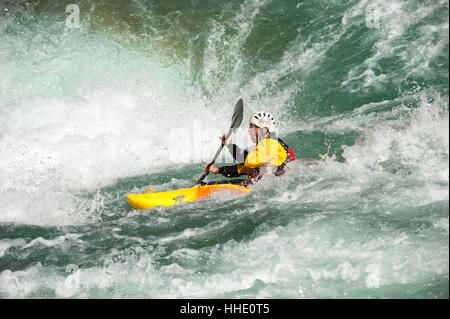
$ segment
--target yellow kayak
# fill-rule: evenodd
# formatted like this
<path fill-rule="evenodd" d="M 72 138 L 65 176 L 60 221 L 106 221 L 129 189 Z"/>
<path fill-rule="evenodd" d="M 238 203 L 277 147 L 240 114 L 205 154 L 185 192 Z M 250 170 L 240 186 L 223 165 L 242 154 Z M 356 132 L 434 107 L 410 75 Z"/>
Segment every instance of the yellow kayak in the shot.
<path fill-rule="evenodd" d="M 149 209 L 156 206 L 163 206 L 168 207 L 181 202 L 191 202 L 203 200 L 210 197 L 214 194 L 219 193 L 229 193 L 236 194 L 249 191 L 251 190 L 247 187 L 231 184 L 215 184 L 211 185 L 199 185 L 189 188 L 163 192 L 156 192 L 151 189 L 147 189 L 143 194 L 128 194 L 127 197 L 129 204 L 136 209 Z M 154 192 L 147 192 L 149 190 Z"/>

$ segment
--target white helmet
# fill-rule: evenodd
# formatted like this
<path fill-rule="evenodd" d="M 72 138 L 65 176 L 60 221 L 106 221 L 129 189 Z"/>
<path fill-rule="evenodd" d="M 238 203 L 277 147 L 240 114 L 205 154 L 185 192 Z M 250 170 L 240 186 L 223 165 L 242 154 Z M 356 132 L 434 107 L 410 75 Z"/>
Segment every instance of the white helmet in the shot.
<path fill-rule="evenodd" d="M 262 128 L 266 127 L 267 128 L 269 132 L 274 132 L 275 128 L 275 121 L 273 117 L 270 113 L 262 111 L 255 113 L 252 117 L 251 116 L 250 123 Z"/>

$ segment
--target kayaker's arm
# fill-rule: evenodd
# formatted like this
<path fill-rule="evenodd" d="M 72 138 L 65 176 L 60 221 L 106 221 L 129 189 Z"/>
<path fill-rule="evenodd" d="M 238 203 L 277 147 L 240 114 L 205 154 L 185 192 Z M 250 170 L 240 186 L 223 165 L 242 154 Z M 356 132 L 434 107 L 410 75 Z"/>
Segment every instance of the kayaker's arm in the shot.
<path fill-rule="evenodd" d="M 209 172 L 213 173 L 214 174 L 219 174 L 219 173 L 226 177 L 230 178 L 237 177 L 242 175 L 242 173 L 239 173 L 238 168 L 238 166 L 239 165 L 243 165 L 242 164 L 238 164 L 238 165 L 226 166 L 224 166 L 219 168 L 214 165 L 211 165 L 209 168 Z M 204 171 L 207 172 L 206 169 L 207 169 L 207 165 L 204 166 Z"/>
<path fill-rule="evenodd" d="M 236 144 L 228 144 L 227 146 L 230 153 L 237 162 L 242 163 L 244 162 L 248 154 L 248 151 L 240 149 Z"/>
<path fill-rule="evenodd" d="M 226 146 L 236 161 L 241 164 L 228 166 L 224 166 L 219 168 L 213 165 L 210 166 L 209 171 L 215 174 L 219 173 L 226 177 L 231 178 L 238 177 L 244 175 L 246 175 L 249 170 L 256 167 L 265 166 L 270 159 L 262 152 L 262 155 L 257 156 L 262 151 L 258 149 L 258 145 L 255 151 L 250 152 L 243 150 L 236 145 L 231 143 L 231 137 L 226 140 L 226 135 L 224 134 L 221 138 L 223 146 Z M 250 163 L 248 159 L 251 153 L 252 154 Z M 204 166 L 204 171 L 207 172 L 206 170 L 207 166 Z"/>
<path fill-rule="evenodd" d="M 247 157 L 248 151 L 240 149 L 236 144 L 231 144 L 232 135 L 227 139 L 229 140 L 225 140 L 226 136 L 226 134 L 225 134 L 220 137 L 223 145 L 227 147 L 230 153 L 237 162 L 242 163 L 244 162 L 246 157 Z"/>
<path fill-rule="evenodd" d="M 219 173 L 226 177 L 231 178 L 240 176 L 242 174 L 239 174 L 237 167 L 237 165 L 233 165 L 231 166 L 224 166 L 219 168 Z"/>

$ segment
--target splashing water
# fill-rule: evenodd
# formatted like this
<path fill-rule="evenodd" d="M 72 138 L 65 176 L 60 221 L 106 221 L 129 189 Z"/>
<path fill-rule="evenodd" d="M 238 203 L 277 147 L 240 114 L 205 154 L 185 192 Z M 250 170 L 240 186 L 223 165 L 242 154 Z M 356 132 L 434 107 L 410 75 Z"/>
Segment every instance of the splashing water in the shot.
<path fill-rule="evenodd" d="M 448 14 L 448 1 L 400 1 L 356 0 L 339 3 L 316 1 L 163 1 L 79 1 L 80 28 L 67 28 L 66 2 L 54 1 L 10 1 L 0 4 L 0 270 L 0 297 L 5 298 L 439 298 L 448 298 L 449 237 Z M 280 137 L 294 149 L 297 158 L 314 158 L 321 161 L 314 167 L 295 161 L 282 179 L 266 177 L 245 196 L 222 196 L 206 201 L 136 212 L 126 203 L 126 194 L 144 191 L 148 187 L 163 191 L 192 186 L 218 147 L 218 135 L 226 131 L 232 107 L 240 96 L 245 100 L 245 119 L 261 108 L 276 115 Z M 244 122 L 235 139 L 242 146 L 248 139 Z M 231 162 L 231 155 L 223 153 L 222 161 Z"/>

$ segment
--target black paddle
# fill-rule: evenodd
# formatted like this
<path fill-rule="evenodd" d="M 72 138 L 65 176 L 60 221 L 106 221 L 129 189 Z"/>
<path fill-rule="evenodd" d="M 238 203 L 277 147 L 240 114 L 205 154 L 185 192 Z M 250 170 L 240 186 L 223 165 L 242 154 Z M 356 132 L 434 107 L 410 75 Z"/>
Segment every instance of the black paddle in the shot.
<path fill-rule="evenodd" d="M 243 117 L 243 102 L 242 98 L 240 99 L 239 99 L 234 108 L 231 124 L 231 126 L 228 132 L 225 137 L 225 142 L 229 138 L 231 134 L 236 132 L 240 125 L 242 121 Z M 209 170 L 210 166 L 214 164 L 215 161 L 224 147 L 224 146 L 223 142 L 220 147 L 216 153 L 213 159 L 207 166 L 207 172 L 203 174 L 199 180 L 198 179 L 197 184 L 200 184 L 205 177 L 209 174 Z"/>

